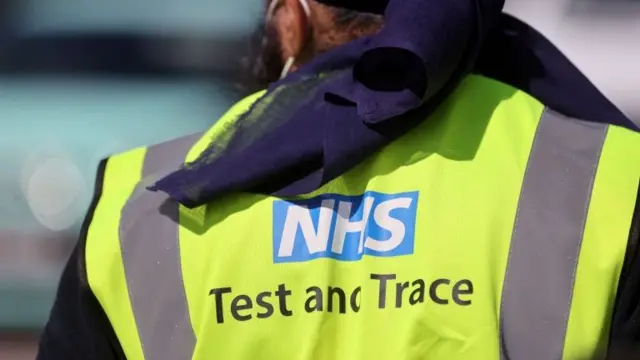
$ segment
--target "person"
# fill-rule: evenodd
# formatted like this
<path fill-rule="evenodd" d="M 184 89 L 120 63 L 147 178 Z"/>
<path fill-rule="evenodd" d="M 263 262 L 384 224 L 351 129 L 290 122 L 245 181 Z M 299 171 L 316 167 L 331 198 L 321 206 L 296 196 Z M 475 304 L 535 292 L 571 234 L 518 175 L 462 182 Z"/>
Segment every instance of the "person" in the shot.
<path fill-rule="evenodd" d="M 265 3 L 264 40 L 245 70 L 263 90 L 242 99 L 208 131 L 112 156 L 100 163 L 95 195 L 76 248 L 62 276 L 56 300 L 41 340 L 38 359 L 449 359 L 592 359 L 632 349 L 640 337 L 640 263 L 637 246 L 640 230 L 640 130 L 613 105 L 548 40 L 523 22 L 502 13 L 502 0 L 400 0 L 359 2 L 344 0 L 275 0 Z"/>

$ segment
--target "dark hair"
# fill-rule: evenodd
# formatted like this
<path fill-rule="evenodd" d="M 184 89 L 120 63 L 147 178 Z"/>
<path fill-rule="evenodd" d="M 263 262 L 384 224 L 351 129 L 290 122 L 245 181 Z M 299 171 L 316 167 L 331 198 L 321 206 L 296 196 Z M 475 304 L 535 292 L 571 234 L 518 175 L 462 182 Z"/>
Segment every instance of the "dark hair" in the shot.
<path fill-rule="evenodd" d="M 281 71 L 284 65 L 280 55 L 280 42 L 274 28 L 266 26 L 264 19 L 256 28 L 248 43 L 248 51 L 246 56 L 240 61 L 238 90 L 245 96 L 255 92 L 266 88 L 268 84 L 278 79 Z"/>
<path fill-rule="evenodd" d="M 240 81 L 237 88 L 243 94 L 250 94 L 256 91 L 264 89 L 272 82 L 278 80 L 284 64 L 280 56 L 280 40 L 273 27 L 267 26 L 264 20 L 257 27 L 251 39 L 248 54 L 241 62 L 240 73 Z M 383 23 L 383 16 L 334 7 L 330 7 L 333 14 L 333 21 L 337 27 L 350 33 L 355 37 L 364 34 L 373 29 L 379 28 Z"/>
<path fill-rule="evenodd" d="M 361 12 L 343 8 L 333 8 L 334 20 L 336 26 L 343 28 L 350 28 L 355 30 L 360 29 L 368 29 L 381 26 L 383 22 L 382 16 L 370 13 Z"/>

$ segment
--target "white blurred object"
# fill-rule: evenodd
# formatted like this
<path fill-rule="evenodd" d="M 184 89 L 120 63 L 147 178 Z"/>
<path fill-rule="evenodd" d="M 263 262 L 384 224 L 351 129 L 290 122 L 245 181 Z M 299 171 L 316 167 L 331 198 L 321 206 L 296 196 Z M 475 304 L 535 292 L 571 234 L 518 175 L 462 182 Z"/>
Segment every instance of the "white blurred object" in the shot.
<path fill-rule="evenodd" d="M 567 7 L 571 0 L 505 0 L 504 12 L 512 14 L 528 23 L 546 35 L 556 32 L 561 21 L 565 14 L 563 10 Z"/>
<path fill-rule="evenodd" d="M 86 179 L 71 159 L 60 155 L 55 155 L 36 162 L 31 170 L 27 171 L 26 181 L 22 184 L 24 194 L 33 215 L 43 226 L 53 231 L 62 231 L 70 228 L 76 224 L 83 215 L 89 188 Z"/>
<path fill-rule="evenodd" d="M 640 40 L 640 12 L 636 17 L 626 18 L 613 18 L 607 17 L 595 18 L 583 16 L 572 16 L 565 19 L 561 28 L 555 36 L 556 42 L 567 55 L 590 79 L 597 86 L 615 103 L 624 111 L 635 120 L 640 121 L 640 109 L 638 105 L 640 98 Z"/>

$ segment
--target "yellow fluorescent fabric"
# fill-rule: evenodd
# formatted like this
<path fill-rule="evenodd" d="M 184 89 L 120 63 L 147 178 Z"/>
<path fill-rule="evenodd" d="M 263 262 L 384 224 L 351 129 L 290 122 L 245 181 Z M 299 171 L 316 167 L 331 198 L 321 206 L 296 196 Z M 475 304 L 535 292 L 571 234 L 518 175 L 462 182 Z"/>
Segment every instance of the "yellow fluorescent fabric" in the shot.
<path fill-rule="evenodd" d="M 91 289 L 105 311 L 110 321 L 126 355 L 128 360 L 143 360 L 142 351 L 129 299 L 119 240 L 119 234 L 120 212 L 129 198 L 140 178 L 145 151 L 143 147 L 135 150 L 109 158 L 105 171 L 102 195 L 93 215 L 93 220 L 88 229 L 85 251 L 88 281 Z"/>
<path fill-rule="evenodd" d="M 622 262 L 627 244 L 640 178 L 640 134 L 610 126 L 601 157 L 595 180 L 576 277 L 572 307 L 565 345 L 564 359 L 591 359 L 594 353 L 603 359 L 608 339 L 611 316 L 613 309 Z"/>
<path fill-rule="evenodd" d="M 317 359 L 345 360 L 360 359 L 499 359 L 503 283 L 523 181 L 544 106 L 528 95 L 501 83 L 471 75 L 429 119 L 361 164 L 312 193 L 291 200 L 247 194 L 233 194 L 197 209 L 180 208 L 179 250 L 190 321 L 197 340 L 193 360 L 269 359 L 288 360 Z M 564 360 L 593 355 L 605 348 L 614 297 L 640 174 L 640 145 L 637 134 L 610 126 L 593 187 L 577 271 L 564 351 Z M 368 252 L 360 259 L 319 258 L 296 262 L 277 262 L 276 239 L 284 239 L 284 230 L 275 225 L 281 218 L 280 209 L 291 202 L 317 198 L 337 203 L 324 203 L 315 209 L 321 214 L 324 205 L 353 201 L 360 217 L 349 217 L 356 209 L 337 210 L 343 221 L 328 228 L 334 238 L 340 233 L 347 247 L 353 229 L 370 204 L 371 218 L 381 219 L 385 213 L 376 214 L 379 203 L 368 203 L 364 194 L 377 200 L 385 194 L 409 194 L 415 214 L 413 227 L 404 229 L 413 234 L 413 249 L 400 256 L 373 256 Z M 144 359 L 128 294 L 118 234 L 121 211 L 140 179 L 146 149 L 140 149 L 109 159 L 101 198 L 89 229 L 86 254 L 89 283 L 111 321 L 129 359 Z M 260 92 L 238 103 L 192 147 L 185 160 L 192 161 L 213 141 L 224 143 L 232 133 L 234 121 L 261 96 Z M 393 232 L 379 229 L 361 236 L 393 236 Z M 145 221 L 146 214 L 133 221 Z"/>
<path fill-rule="evenodd" d="M 325 259 L 299 263 L 273 264 L 273 198 L 249 195 L 231 196 L 199 211 L 203 221 L 179 228 L 184 278 L 193 325 L 198 337 L 195 359 L 441 359 L 486 359 L 498 357 L 499 300 L 509 244 L 521 183 L 534 134 L 543 106 L 529 96 L 499 83 L 471 77 L 432 118 L 367 161 L 307 197 L 328 193 L 359 195 L 366 191 L 389 193 L 419 191 L 414 254 L 406 256 L 379 258 L 365 256 L 359 261 L 347 262 Z M 473 283 L 473 294 L 463 296 L 472 305 L 458 305 L 451 299 L 454 285 L 466 281 Z M 396 280 L 389 280 L 385 307 L 381 310 L 379 302 L 380 280 L 371 279 L 372 274 L 396 276 Z M 317 290 L 323 293 L 323 310 L 309 313 L 304 306 Z M 429 286 L 441 279 L 451 282 L 437 288 L 437 296 L 448 299 L 446 306 L 430 300 Z M 215 296 L 210 291 L 229 287 L 230 293 L 222 295 L 222 323 L 218 323 Z M 243 321 L 235 320 L 229 308 L 234 300 L 236 305 L 252 304 L 254 308 L 241 311 Z M 278 287 L 286 295 L 286 304 L 278 299 Z M 260 307 L 258 297 L 272 306 Z M 357 313 L 351 303 L 352 295 L 357 303 Z M 341 296 L 345 311 L 341 313 Z"/>

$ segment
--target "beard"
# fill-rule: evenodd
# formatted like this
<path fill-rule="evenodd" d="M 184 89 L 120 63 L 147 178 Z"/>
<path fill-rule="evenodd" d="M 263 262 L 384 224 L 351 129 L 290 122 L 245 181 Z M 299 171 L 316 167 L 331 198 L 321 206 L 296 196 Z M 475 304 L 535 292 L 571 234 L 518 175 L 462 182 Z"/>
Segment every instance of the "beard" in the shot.
<path fill-rule="evenodd" d="M 279 37 L 276 31 L 272 26 L 267 26 L 264 22 L 259 24 L 251 38 L 250 46 L 248 54 L 241 60 L 240 89 L 246 95 L 265 89 L 272 83 L 279 80 L 284 64 L 281 53 L 281 45 Z"/>

